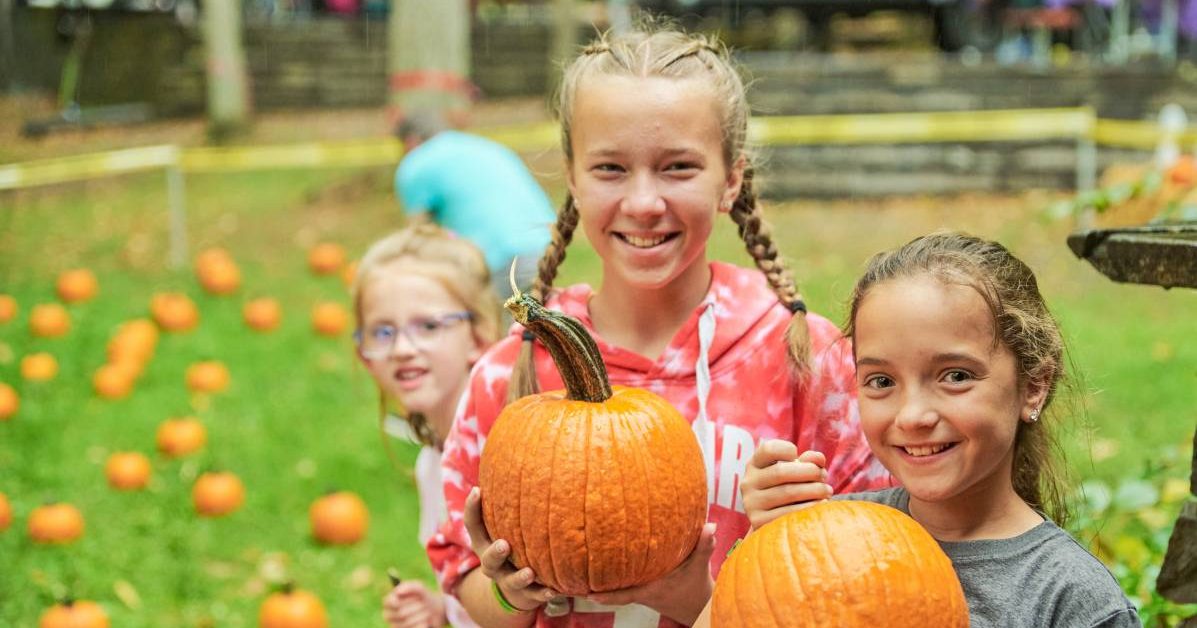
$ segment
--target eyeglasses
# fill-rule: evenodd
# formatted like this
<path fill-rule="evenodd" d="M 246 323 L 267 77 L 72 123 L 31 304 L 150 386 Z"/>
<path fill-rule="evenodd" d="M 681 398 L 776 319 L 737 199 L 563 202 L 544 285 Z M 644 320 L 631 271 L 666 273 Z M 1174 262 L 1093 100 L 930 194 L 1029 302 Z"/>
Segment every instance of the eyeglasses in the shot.
<path fill-rule="evenodd" d="M 461 321 L 473 320 L 473 314 L 467 311 L 460 311 L 429 317 L 415 319 L 400 326 L 382 324 L 354 332 L 354 338 L 358 346 L 359 354 L 364 358 L 373 360 L 386 358 L 392 351 L 400 335 L 406 336 L 415 348 L 426 351 L 434 346 L 442 331 Z"/>

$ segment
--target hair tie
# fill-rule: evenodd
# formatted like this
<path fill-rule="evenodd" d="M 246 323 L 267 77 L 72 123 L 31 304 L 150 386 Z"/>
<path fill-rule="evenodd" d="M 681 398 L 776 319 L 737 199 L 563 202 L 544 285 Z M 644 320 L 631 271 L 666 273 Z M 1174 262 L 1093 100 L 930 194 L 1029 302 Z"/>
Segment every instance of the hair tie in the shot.
<path fill-rule="evenodd" d="M 791 314 L 797 314 L 798 312 L 807 313 L 806 305 L 802 299 L 797 299 L 787 304 L 787 308 L 790 310 Z"/>
<path fill-rule="evenodd" d="M 527 342 L 531 342 L 535 340 L 535 335 L 529 329 L 525 328 L 521 335 L 521 339 Z"/>

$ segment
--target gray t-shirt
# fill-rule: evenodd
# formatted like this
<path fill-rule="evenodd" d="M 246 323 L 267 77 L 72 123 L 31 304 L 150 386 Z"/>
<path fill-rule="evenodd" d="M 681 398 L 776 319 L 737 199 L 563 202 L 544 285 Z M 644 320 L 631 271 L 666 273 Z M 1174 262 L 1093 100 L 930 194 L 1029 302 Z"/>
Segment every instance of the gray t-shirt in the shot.
<path fill-rule="evenodd" d="M 1107 568 L 1063 530 L 1049 520 L 1022 534 L 1008 539 L 938 543 L 953 564 L 962 585 L 969 608 L 971 628 L 1003 627 L 1103 628 L 1142 627 L 1137 612 Z M 879 491 L 839 495 L 836 499 L 876 502 L 893 507 L 909 515 L 909 495 L 902 487 Z"/>

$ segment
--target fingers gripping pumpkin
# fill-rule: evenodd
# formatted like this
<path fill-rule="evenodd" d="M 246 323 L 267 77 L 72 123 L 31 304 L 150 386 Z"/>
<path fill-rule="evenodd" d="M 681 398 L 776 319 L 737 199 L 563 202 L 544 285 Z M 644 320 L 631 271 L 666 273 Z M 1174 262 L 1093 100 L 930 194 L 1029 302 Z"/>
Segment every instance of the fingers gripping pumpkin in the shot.
<path fill-rule="evenodd" d="M 827 501 L 783 516 L 757 530 L 736 547 L 721 568 L 713 593 L 711 628 L 796 628 L 810 626 L 918 628 L 966 628 L 969 624 L 968 607 L 952 564 L 934 539 L 914 519 L 891 507 L 867 502 Z"/>
<path fill-rule="evenodd" d="M 491 429 L 481 456 L 479 483 L 482 491 L 484 521 L 492 537 L 509 541 L 517 567 L 531 566 L 541 584 L 569 595 L 616 590 L 653 581 L 675 569 L 694 549 L 706 517 L 707 499 L 706 473 L 697 439 L 680 413 L 661 397 L 639 388 L 611 387 L 595 341 L 575 319 L 543 308 L 536 300 L 517 291 L 505 307 L 549 349 L 567 389 L 523 397 L 505 408 Z"/>

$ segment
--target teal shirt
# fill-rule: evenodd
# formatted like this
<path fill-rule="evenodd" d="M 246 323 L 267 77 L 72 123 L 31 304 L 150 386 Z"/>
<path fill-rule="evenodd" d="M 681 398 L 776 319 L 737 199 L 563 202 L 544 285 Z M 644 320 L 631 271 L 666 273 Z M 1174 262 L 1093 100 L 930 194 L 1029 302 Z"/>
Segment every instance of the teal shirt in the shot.
<path fill-rule="evenodd" d="M 534 255 L 537 260 L 550 240 L 550 228 L 557 216 L 548 198 L 517 154 L 504 146 L 488 139 L 456 131 L 442 131 L 418 146 L 403 158 L 395 174 L 396 193 L 408 215 L 427 213 L 434 222 L 472 241 L 482 250 L 493 273 L 506 275 L 512 257 Z"/>

